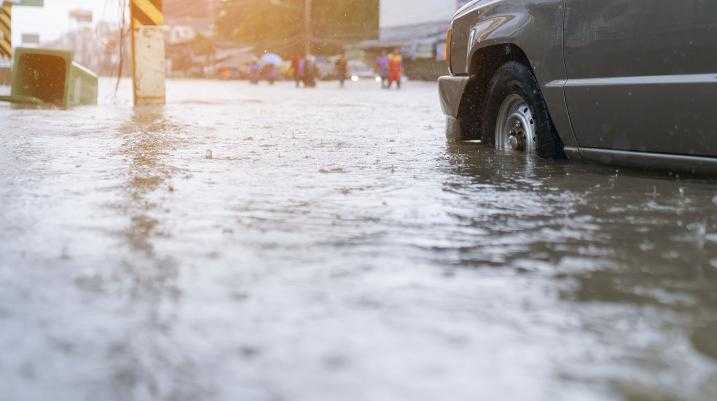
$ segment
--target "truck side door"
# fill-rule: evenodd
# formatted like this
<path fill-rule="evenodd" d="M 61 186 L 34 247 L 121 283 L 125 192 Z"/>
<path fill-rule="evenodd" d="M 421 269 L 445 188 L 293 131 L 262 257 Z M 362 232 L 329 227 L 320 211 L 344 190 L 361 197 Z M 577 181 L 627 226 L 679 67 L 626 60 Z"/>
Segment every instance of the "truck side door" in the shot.
<path fill-rule="evenodd" d="M 565 57 L 568 79 L 565 85 L 565 94 L 576 137 L 581 147 L 704 156 L 717 156 L 717 1 L 713 0 L 565 0 L 566 10 L 565 33 Z"/>

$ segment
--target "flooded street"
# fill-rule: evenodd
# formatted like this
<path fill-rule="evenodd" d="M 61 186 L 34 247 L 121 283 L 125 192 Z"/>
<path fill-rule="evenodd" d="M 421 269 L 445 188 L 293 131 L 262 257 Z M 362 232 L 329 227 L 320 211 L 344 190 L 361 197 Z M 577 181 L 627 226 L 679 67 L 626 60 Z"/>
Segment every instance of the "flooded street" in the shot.
<path fill-rule="evenodd" d="M 550 162 L 500 155 L 473 142 L 447 146 L 435 84 L 409 82 L 402 92 L 381 91 L 373 81 L 350 85 L 344 90 L 329 82 L 314 90 L 295 90 L 293 84 L 263 85 L 212 81 L 173 81 L 168 85 L 168 105 L 160 109 L 132 109 L 129 81 L 113 96 L 114 80 L 101 81 L 100 105 L 63 111 L 17 109 L 0 105 L 0 400 L 139 400 L 360 401 L 509 400 L 532 401 L 704 401 L 717 399 L 717 181 L 638 172 L 571 162 Z"/>

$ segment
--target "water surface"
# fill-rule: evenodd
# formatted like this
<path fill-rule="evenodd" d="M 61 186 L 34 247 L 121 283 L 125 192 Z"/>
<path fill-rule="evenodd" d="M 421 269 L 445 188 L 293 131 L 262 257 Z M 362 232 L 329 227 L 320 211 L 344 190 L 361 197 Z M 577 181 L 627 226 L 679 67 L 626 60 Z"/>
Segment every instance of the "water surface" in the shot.
<path fill-rule="evenodd" d="M 341 90 L 329 83 L 316 90 L 295 90 L 291 85 L 259 86 L 231 82 L 171 81 L 165 108 L 132 109 L 126 81 L 114 97 L 110 80 L 104 80 L 100 105 L 67 111 L 14 109 L 0 103 L 0 394 L 12 400 L 476 400 L 717 400 L 717 182 L 569 162 L 547 162 L 498 154 L 475 143 L 446 145 L 435 85 L 411 83 L 401 92 L 386 92 L 364 82 Z"/>

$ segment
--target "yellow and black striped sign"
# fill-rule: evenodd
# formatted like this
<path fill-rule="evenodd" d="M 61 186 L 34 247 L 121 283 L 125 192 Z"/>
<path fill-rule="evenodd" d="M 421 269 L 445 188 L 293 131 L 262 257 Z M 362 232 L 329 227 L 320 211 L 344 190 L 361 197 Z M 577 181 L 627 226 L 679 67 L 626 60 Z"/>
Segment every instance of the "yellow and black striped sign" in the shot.
<path fill-rule="evenodd" d="M 12 57 L 12 26 L 11 22 L 12 4 L 3 2 L 2 7 L 0 7 L 0 57 L 5 57 L 9 58 Z"/>
<path fill-rule="evenodd" d="M 164 24 L 164 17 L 162 11 L 162 0 L 131 0 L 131 13 L 133 26 L 136 27 L 144 25 L 155 26 Z"/>

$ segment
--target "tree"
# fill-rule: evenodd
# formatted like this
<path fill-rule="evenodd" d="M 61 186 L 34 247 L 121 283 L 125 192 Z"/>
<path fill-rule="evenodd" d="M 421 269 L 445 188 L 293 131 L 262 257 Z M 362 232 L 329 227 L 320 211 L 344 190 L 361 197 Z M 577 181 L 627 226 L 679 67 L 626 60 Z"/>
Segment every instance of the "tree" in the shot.
<path fill-rule="evenodd" d="M 313 35 L 321 40 L 328 41 L 334 40 L 348 42 L 352 42 L 369 39 L 374 39 L 378 37 L 379 23 L 379 0 L 313 0 Z"/>
<path fill-rule="evenodd" d="M 287 55 L 302 51 L 306 39 L 304 27 L 304 0 L 229 0 L 224 2 L 217 21 L 217 31 L 221 37 L 239 42 L 253 45 L 260 50 L 273 50 Z M 346 43 L 378 37 L 378 0 L 313 0 L 312 15 L 312 42 L 315 53 L 334 53 Z"/>

